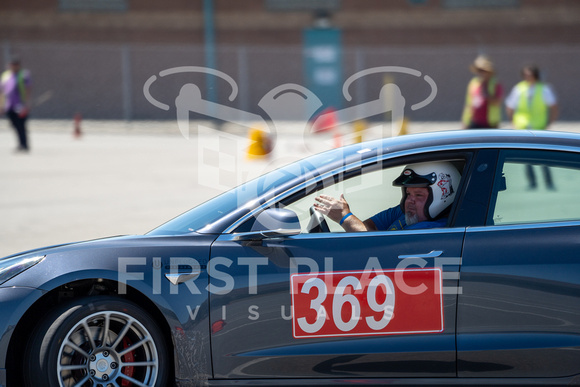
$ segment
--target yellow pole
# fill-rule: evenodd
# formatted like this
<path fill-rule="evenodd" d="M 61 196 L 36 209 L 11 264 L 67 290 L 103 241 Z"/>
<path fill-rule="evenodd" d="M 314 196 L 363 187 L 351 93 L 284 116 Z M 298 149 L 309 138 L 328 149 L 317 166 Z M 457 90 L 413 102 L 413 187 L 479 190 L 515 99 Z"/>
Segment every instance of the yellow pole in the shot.
<path fill-rule="evenodd" d="M 358 120 L 354 122 L 353 127 L 354 134 L 353 138 L 353 142 L 356 143 L 361 143 L 363 140 L 363 131 L 367 129 L 367 125 L 366 121 L 362 120 Z"/>

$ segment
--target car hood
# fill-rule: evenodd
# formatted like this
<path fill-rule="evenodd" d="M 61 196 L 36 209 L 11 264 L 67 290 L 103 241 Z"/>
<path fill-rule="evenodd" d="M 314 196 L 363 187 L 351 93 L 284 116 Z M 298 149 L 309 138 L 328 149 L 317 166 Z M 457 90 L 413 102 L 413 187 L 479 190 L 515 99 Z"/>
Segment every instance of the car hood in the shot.
<path fill-rule="evenodd" d="M 72 252 L 76 250 L 89 250 L 131 247 L 158 245 L 162 245 L 175 243 L 176 239 L 186 240 L 197 239 L 215 239 L 218 235 L 213 235 L 192 233 L 186 236 L 162 236 L 140 235 L 128 235 L 114 236 L 90 240 L 67 243 L 47 246 L 20 252 L 0 258 L 0 261 L 6 259 L 13 258 L 18 256 L 41 255 L 52 255 Z"/>
<path fill-rule="evenodd" d="M 2 260 L 12 258 L 19 256 L 30 255 L 45 255 L 56 252 L 67 250 L 76 246 L 86 246 L 87 244 L 98 243 L 104 243 L 127 239 L 129 238 L 133 238 L 136 236 L 112 236 L 114 237 L 99 238 L 99 239 L 83 241 L 65 243 L 53 245 L 45 246 L 16 253 L 0 258 Z"/>
<path fill-rule="evenodd" d="M 46 247 L 32 250 L 0 259 L 0 261 L 17 258 L 25 259 L 41 256 L 45 256 L 43 260 L 6 281 L 2 286 L 14 286 L 50 290 L 65 283 L 85 278 L 101 278 L 117 280 L 121 257 L 125 265 L 131 260 L 137 259 L 144 269 L 152 265 L 154 259 L 160 259 L 167 263 L 174 257 L 189 257 L 197 260 L 201 265 L 205 265 L 208 259 L 210 246 L 218 235 L 198 234 L 193 233 L 188 235 L 168 236 L 155 236 L 143 235 L 119 236 Z M 147 264 L 143 264 L 143 259 L 147 259 Z"/>

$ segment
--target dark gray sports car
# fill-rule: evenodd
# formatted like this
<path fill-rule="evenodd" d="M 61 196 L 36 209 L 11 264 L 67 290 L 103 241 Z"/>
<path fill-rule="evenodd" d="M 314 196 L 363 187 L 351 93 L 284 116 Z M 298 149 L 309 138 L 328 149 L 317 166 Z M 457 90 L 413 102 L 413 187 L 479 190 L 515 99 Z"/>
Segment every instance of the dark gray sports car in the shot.
<path fill-rule="evenodd" d="M 262 176 L 194 208 L 145 235 L 118 237 L 44 248 L 0 259 L 0 386 L 120 386 L 320 384 L 475 383 L 580 383 L 580 136 L 574 133 L 487 130 L 446 132 L 398 137 L 358 144 L 315 155 Z M 333 220 L 312 206 L 320 195 L 348 200 L 350 213 Z M 412 204 L 415 188 L 425 189 L 423 226 L 402 215 L 419 205 Z M 370 220 L 376 229 L 365 232 L 344 231 L 355 220 Z M 391 226 L 377 227 L 385 219 Z"/>

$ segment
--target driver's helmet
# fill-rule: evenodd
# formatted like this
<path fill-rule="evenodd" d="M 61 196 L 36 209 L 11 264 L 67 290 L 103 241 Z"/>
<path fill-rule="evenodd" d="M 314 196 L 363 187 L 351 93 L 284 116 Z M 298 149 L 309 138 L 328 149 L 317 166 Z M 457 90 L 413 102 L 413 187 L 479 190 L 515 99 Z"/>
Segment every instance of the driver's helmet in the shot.
<path fill-rule="evenodd" d="M 401 207 L 405 213 L 405 201 L 407 197 L 406 187 L 423 187 L 428 188 L 429 194 L 424 210 L 428 220 L 434 220 L 439 216 L 453 203 L 460 181 L 460 174 L 455 166 L 449 162 L 427 162 L 407 165 L 399 177 L 393 181 L 393 186 L 402 187 L 402 194 Z"/>

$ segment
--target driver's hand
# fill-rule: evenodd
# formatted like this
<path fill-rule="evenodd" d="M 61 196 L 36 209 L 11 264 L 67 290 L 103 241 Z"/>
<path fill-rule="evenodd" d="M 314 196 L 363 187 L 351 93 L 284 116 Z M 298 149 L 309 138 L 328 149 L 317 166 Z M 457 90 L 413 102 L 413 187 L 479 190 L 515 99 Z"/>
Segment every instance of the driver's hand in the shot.
<path fill-rule="evenodd" d="M 333 221 L 338 222 L 347 214 L 351 212 L 348 204 L 343 195 L 341 195 L 339 199 L 337 199 L 327 195 L 321 195 L 315 198 L 314 208 L 321 213 L 325 215 Z"/>

